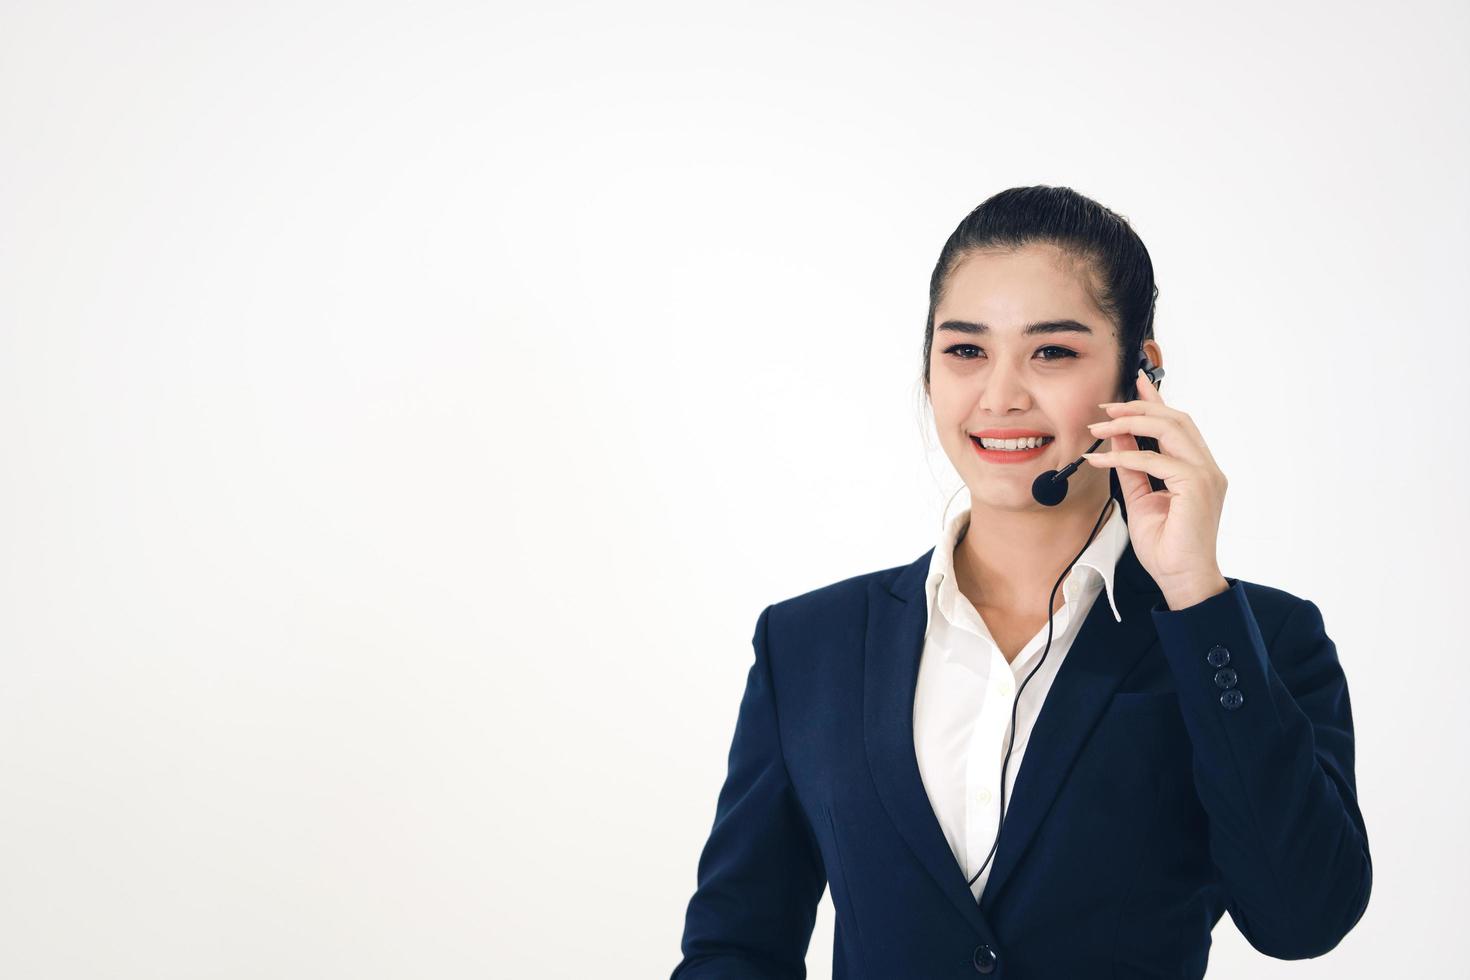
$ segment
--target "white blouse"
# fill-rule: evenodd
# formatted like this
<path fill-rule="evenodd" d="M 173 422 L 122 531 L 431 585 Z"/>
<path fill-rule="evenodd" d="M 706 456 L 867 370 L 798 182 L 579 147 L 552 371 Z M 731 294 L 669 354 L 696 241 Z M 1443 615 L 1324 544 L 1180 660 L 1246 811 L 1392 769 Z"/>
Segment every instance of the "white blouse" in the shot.
<path fill-rule="evenodd" d="M 972 603 L 957 589 L 952 553 L 971 522 L 968 506 L 948 521 L 932 556 L 926 584 L 928 623 L 917 682 L 913 722 L 916 757 L 928 798 L 955 857 L 969 880 L 990 856 L 984 872 L 970 887 L 978 902 L 997 858 L 989 854 L 999 826 L 1001 766 L 1007 747 L 1012 709 L 1018 688 L 1035 666 L 1047 641 L 1048 630 L 1045 624 L 1009 664 Z M 1017 733 L 1006 771 L 1006 808 L 1009 812 L 1029 735 L 1052 682 L 1097 594 L 1105 589 L 1116 620 L 1122 621 L 1113 596 L 1113 577 L 1118 559 L 1129 543 L 1127 526 L 1115 501 L 1111 515 L 1063 581 L 1064 606 L 1053 618 L 1051 647 L 1035 676 L 1027 682 L 1016 712 Z"/>

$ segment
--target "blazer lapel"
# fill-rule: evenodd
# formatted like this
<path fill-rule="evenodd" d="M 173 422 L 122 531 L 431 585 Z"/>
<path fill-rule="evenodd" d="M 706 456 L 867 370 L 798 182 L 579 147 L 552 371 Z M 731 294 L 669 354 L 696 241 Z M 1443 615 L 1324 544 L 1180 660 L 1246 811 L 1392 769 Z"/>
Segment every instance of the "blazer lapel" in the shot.
<path fill-rule="evenodd" d="M 1048 693 L 1029 740 L 1014 786 L 1014 799 L 1008 799 L 998 846 L 989 878 L 978 905 L 971 892 L 965 871 L 955 860 L 923 786 L 913 742 L 913 707 L 928 615 L 925 587 L 932 548 L 886 583 L 876 577 L 868 582 L 868 614 L 864 662 L 864 738 L 870 769 L 878 794 L 900 834 L 943 892 L 978 931 L 985 932 L 980 909 L 990 905 L 1024 855 L 1079 752 L 1115 690 L 1157 638 L 1148 609 L 1162 594 L 1137 560 L 1130 542 L 1119 558 L 1113 586 L 1122 622 L 1115 621 L 1105 595 L 1095 600 Z"/>
<path fill-rule="evenodd" d="M 1098 595 L 1059 670 L 1034 725 L 1014 786 L 1014 798 L 1007 801 L 994 866 L 980 899 L 981 908 L 990 907 L 1023 857 L 1078 755 L 1124 677 L 1130 673 L 1158 638 L 1148 609 L 1162 594 L 1137 560 L 1131 542 L 1120 556 L 1113 581 L 1121 621 L 1115 620 L 1105 596 Z"/>

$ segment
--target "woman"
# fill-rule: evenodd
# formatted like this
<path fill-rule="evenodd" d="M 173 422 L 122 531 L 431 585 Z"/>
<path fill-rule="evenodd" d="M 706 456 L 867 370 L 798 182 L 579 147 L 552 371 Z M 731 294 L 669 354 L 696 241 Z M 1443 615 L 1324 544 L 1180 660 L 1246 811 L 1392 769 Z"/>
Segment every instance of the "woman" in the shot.
<path fill-rule="evenodd" d="M 970 505 L 944 524 L 939 543 L 910 564 L 861 575 L 767 606 L 757 620 L 751 665 L 712 829 L 701 856 L 674 977 L 801 977 L 818 901 L 830 883 L 835 913 L 835 977 L 950 978 L 1203 977 L 1214 925 L 1226 911 L 1256 950 L 1283 960 L 1318 956 L 1333 948 L 1363 915 L 1371 888 L 1371 856 L 1355 789 L 1353 728 L 1346 680 L 1316 604 L 1281 590 L 1221 574 L 1215 545 L 1227 482 L 1190 415 L 1166 403 L 1149 376 L 1162 377 L 1162 352 L 1151 331 L 1156 292 L 1148 250 L 1122 217 L 1069 189 L 1041 186 L 1002 191 L 967 216 L 946 243 L 932 277 L 922 372 L 942 447 L 969 489 Z"/>

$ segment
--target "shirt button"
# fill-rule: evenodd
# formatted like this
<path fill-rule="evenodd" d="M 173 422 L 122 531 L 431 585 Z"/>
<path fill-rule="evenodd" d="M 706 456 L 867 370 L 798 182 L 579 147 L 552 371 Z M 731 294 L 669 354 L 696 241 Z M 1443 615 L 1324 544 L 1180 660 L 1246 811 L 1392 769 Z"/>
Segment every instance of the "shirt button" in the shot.
<path fill-rule="evenodd" d="M 982 805 L 987 805 L 991 801 L 992 795 L 988 789 L 982 788 L 976 795 L 976 800 Z"/>
<path fill-rule="evenodd" d="M 1230 710 L 1234 710 L 1240 707 L 1243 702 L 1243 695 L 1238 688 L 1232 688 L 1223 692 L 1220 696 L 1220 702 L 1225 709 Z"/>
<path fill-rule="evenodd" d="M 1207 660 L 1210 665 L 1216 667 L 1223 667 L 1230 662 L 1230 654 L 1227 648 L 1220 645 L 1216 645 L 1209 650 L 1207 656 Z"/>

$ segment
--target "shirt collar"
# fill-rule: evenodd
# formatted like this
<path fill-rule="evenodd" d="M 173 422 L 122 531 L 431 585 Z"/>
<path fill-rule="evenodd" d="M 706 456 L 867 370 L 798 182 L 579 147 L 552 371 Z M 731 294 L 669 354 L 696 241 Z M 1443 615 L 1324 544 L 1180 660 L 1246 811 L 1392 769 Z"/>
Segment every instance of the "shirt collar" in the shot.
<path fill-rule="evenodd" d="M 1116 621 L 1121 622 L 1121 616 L 1114 596 L 1114 579 L 1118 560 L 1129 544 L 1128 526 L 1115 500 L 1110 516 L 1078 559 L 1064 581 L 1062 588 L 1067 602 L 1077 598 L 1087 581 L 1086 576 L 1099 577 Z M 936 597 L 944 598 L 958 593 L 952 556 L 956 546 L 970 524 L 971 508 L 965 507 L 944 523 L 938 544 L 934 548 L 926 581 L 926 596 L 931 617 L 937 608 L 949 618 L 953 619 L 942 603 L 936 607 Z"/>

